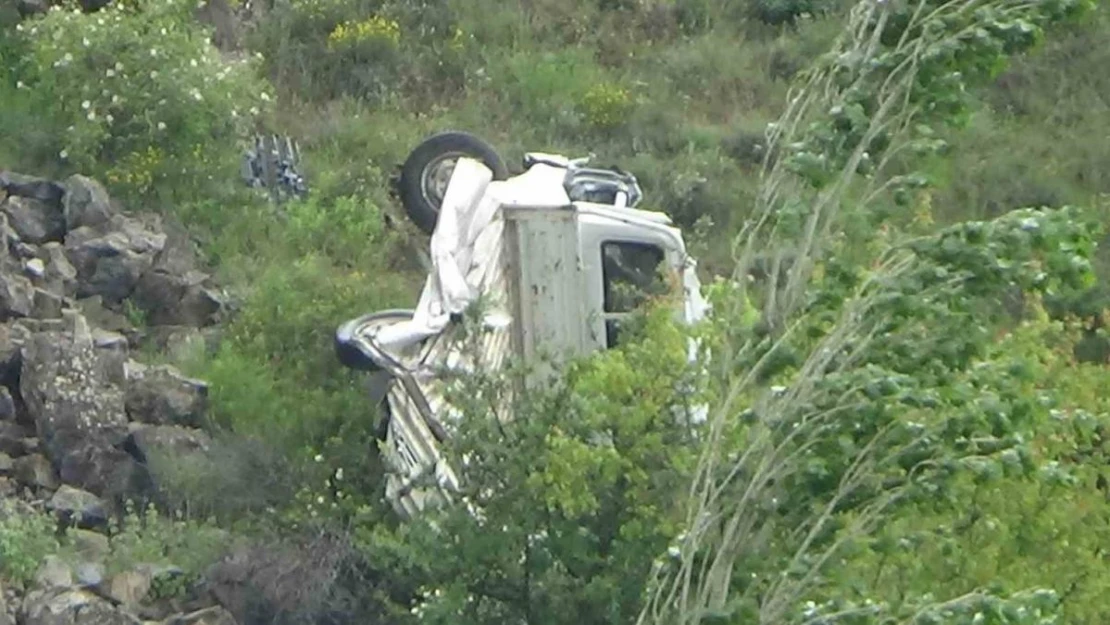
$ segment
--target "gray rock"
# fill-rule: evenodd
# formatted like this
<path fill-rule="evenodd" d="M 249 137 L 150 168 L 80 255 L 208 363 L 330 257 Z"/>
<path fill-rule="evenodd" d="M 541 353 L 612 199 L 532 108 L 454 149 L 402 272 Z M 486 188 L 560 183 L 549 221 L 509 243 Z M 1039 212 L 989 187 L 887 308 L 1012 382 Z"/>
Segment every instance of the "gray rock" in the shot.
<path fill-rule="evenodd" d="M 0 171 L 0 189 L 10 196 L 33 199 L 43 202 L 55 207 L 61 207 L 65 192 L 65 188 L 57 183 L 46 179 L 23 175 L 7 171 Z"/>
<path fill-rule="evenodd" d="M 78 564 L 74 567 L 74 572 L 78 586 L 97 587 L 104 583 L 105 575 L 105 569 L 104 565 L 98 562 L 91 562 L 85 561 Z"/>
<path fill-rule="evenodd" d="M 133 609 L 140 604 L 150 591 L 153 579 L 150 569 L 140 567 L 132 570 L 124 571 L 113 576 L 101 588 L 103 594 L 107 597 L 129 609 Z"/>
<path fill-rule="evenodd" d="M 27 441 L 34 440 L 35 432 L 17 423 L 8 421 L 0 422 L 0 452 L 8 454 L 12 456 L 23 456 L 36 450 Z"/>
<path fill-rule="evenodd" d="M 37 258 L 32 258 L 24 263 L 24 271 L 30 276 L 34 278 L 43 278 L 46 274 L 46 269 L 45 264 L 42 259 L 35 257 Z"/>
<path fill-rule="evenodd" d="M 172 366 L 163 365 L 149 368 L 135 367 L 126 391 L 126 410 L 132 420 L 150 424 L 177 425 L 197 427 L 202 425 L 207 407 L 208 397 L 208 385 L 203 381 L 186 377 Z"/>
<path fill-rule="evenodd" d="M 124 335 L 134 333 L 135 329 L 127 317 L 104 306 L 102 296 L 92 296 L 77 301 L 78 306 L 83 314 L 93 326 L 106 331 L 120 333 Z"/>
<path fill-rule="evenodd" d="M 47 290 L 35 287 L 33 297 L 33 313 L 35 317 L 42 319 L 61 318 L 65 303 L 64 299 L 59 295 Z"/>
<path fill-rule="evenodd" d="M 74 524 L 82 528 L 103 527 L 108 523 L 108 511 L 105 502 L 91 493 L 64 484 L 57 489 L 46 505 L 46 509 L 52 512 L 63 522 L 67 524 Z"/>
<path fill-rule="evenodd" d="M 126 235 L 119 232 L 112 232 L 101 237 L 86 241 L 75 247 L 70 247 L 67 240 L 67 250 L 71 261 L 78 272 L 77 297 L 100 295 L 108 302 L 120 302 L 131 294 L 144 271 L 149 268 L 152 261 L 151 257 L 131 250 Z"/>
<path fill-rule="evenodd" d="M 69 589 L 54 591 L 41 591 L 32 593 L 24 598 L 20 619 L 21 625 L 141 625 L 140 621 L 134 616 L 119 610 L 108 601 L 85 589 Z"/>
<path fill-rule="evenodd" d="M 223 298 L 217 291 L 206 286 L 210 277 L 203 272 L 193 271 L 183 274 L 177 274 L 156 270 L 144 274 L 136 286 L 133 299 L 138 306 L 147 312 L 149 321 L 152 325 L 172 325 L 202 327 L 213 322 L 224 306 Z"/>
<path fill-rule="evenodd" d="M 0 625 L 16 625 L 15 617 L 7 602 L 7 592 L 2 583 L 0 583 Z"/>
<path fill-rule="evenodd" d="M 107 192 L 103 186 L 95 180 L 79 175 L 74 175 L 65 181 L 66 192 L 64 198 L 63 212 L 65 226 L 70 230 L 80 227 L 98 227 L 109 221 L 113 213 Z"/>
<path fill-rule="evenodd" d="M 34 258 L 39 254 L 39 250 L 37 246 L 23 241 L 19 241 L 9 245 L 9 248 L 12 253 L 14 258 L 20 260 L 25 260 Z M 10 234 L 8 238 L 10 242 L 14 239 Z M 16 233 L 14 237 L 19 237 Z"/>
<path fill-rule="evenodd" d="M 100 355 L 100 359 L 106 371 L 109 381 L 114 384 L 122 386 L 126 384 L 128 379 L 129 343 L 127 338 L 118 333 L 105 331 L 97 328 L 92 331 L 94 345 Z"/>
<path fill-rule="evenodd" d="M 163 625 L 236 625 L 236 621 L 230 612 L 220 606 L 213 606 L 185 614 L 172 616 L 163 621 Z"/>
<path fill-rule="evenodd" d="M 123 391 L 113 383 L 101 355 L 95 346 L 84 318 L 79 315 L 71 315 L 67 321 L 73 326 L 69 332 L 44 332 L 33 335 L 25 348 L 19 387 L 29 414 L 47 452 L 57 465 L 63 481 L 101 496 L 123 492 L 128 486 L 133 467 L 129 456 L 117 447 L 128 434 Z"/>
<path fill-rule="evenodd" d="M 14 399 L 11 394 L 10 390 L 5 386 L 0 386 L 0 421 L 11 421 L 17 419 L 17 410 Z"/>
<path fill-rule="evenodd" d="M 144 344 L 148 345 L 161 352 L 168 354 L 171 358 L 180 360 L 204 351 L 206 344 L 205 338 L 199 329 L 190 326 L 162 325 L 149 328 L 144 339 Z"/>
<path fill-rule="evenodd" d="M 68 258 L 62 244 L 55 242 L 51 242 L 41 246 L 40 257 L 45 265 L 45 274 L 44 278 L 49 288 L 57 293 L 68 296 L 75 296 L 77 284 L 77 271 Z"/>
<path fill-rule="evenodd" d="M 110 545 L 108 537 L 98 532 L 80 528 L 69 528 L 66 533 L 75 552 L 78 557 L 89 562 L 98 562 L 104 559 L 110 552 Z"/>
<path fill-rule="evenodd" d="M 64 237 L 66 230 L 65 218 L 60 207 L 35 199 L 14 197 L 8 199 L 3 206 L 3 212 L 7 215 L 9 224 L 22 240 L 34 244 L 39 244 L 49 241 L 60 241 Z"/>
<path fill-rule="evenodd" d="M 129 445 L 132 445 L 142 461 L 161 455 L 175 457 L 181 457 L 196 453 L 205 453 L 210 449 L 212 440 L 204 430 L 186 428 L 170 425 L 146 425 L 137 427 L 132 431 L 129 437 Z"/>
<path fill-rule="evenodd" d="M 59 557 L 55 555 L 48 555 L 40 566 L 35 577 L 35 586 L 41 589 L 62 588 L 67 588 L 73 585 L 73 576 L 70 567 Z"/>
<path fill-rule="evenodd" d="M 18 458 L 14 460 L 12 473 L 16 480 L 23 485 L 52 490 L 59 486 L 59 481 L 49 460 L 41 454 L 34 454 Z"/>
<path fill-rule="evenodd" d="M 21 350 L 28 335 L 24 328 L 17 325 L 0 324 L 0 380 L 9 381 L 14 380 L 19 369 L 21 361 Z"/>
<path fill-rule="evenodd" d="M 115 498 L 135 491 L 141 487 L 141 473 L 132 456 L 119 447 L 126 438 L 126 432 L 105 430 L 94 435 L 86 435 L 81 438 L 64 440 L 61 444 L 63 450 L 59 463 L 59 477 L 63 482 L 74 485 L 106 498 Z"/>
<path fill-rule="evenodd" d="M 16 317 L 26 317 L 31 315 L 33 307 L 33 298 L 34 288 L 31 282 L 24 276 L 5 273 L 0 273 L 0 318 L 5 319 Z"/>
<path fill-rule="evenodd" d="M 0 474 L 5 475 L 10 474 L 14 468 L 14 460 L 7 454 L 0 451 Z"/>

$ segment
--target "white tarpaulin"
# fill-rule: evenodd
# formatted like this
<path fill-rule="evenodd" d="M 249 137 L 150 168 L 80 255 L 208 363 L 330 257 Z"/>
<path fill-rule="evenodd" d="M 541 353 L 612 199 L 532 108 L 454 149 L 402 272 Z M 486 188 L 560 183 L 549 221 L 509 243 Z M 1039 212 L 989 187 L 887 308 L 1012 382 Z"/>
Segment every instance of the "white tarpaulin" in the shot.
<path fill-rule="evenodd" d="M 552 207 L 567 206 L 570 202 L 563 185 L 564 169 L 540 163 L 532 166 L 524 173 L 505 181 L 492 181 L 492 171 L 479 161 L 468 158 L 459 158 L 444 196 L 435 230 L 431 238 L 431 259 L 434 270 L 428 277 L 411 321 L 400 322 L 380 329 L 372 339 L 378 348 L 392 355 L 404 347 L 441 333 L 448 325 L 451 315 L 463 312 L 488 286 L 487 281 L 500 257 L 502 220 L 500 209 L 505 206 Z M 499 324 L 498 319 L 507 320 L 507 312 L 494 310 L 487 315 L 492 323 Z"/>

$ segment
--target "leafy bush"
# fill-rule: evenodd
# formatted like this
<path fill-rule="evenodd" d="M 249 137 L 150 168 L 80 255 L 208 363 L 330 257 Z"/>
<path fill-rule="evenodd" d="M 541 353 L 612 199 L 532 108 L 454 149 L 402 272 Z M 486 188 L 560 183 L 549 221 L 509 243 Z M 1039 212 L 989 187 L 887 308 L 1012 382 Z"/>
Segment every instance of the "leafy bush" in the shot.
<path fill-rule="evenodd" d="M 188 518 L 180 515 L 162 516 L 153 506 L 143 509 L 130 506 L 123 518 L 116 522 L 110 532 L 110 549 L 106 562 L 107 571 L 111 574 L 133 569 L 137 565 L 149 565 L 157 567 L 176 567 L 182 574 L 163 579 L 153 590 L 157 595 L 182 596 L 190 584 L 198 580 L 207 568 L 233 547 L 233 536 L 211 523 Z"/>
<path fill-rule="evenodd" d="M 36 158 L 105 178 L 116 192 L 131 200 L 153 191 L 211 188 L 211 180 L 227 181 L 238 175 L 237 140 L 268 108 L 267 86 L 253 76 L 252 62 L 228 62 L 209 44 L 207 30 L 197 25 L 192 15 L 193 3 L 185 0 L 155 0 L 134 11 L 114 5 L 94 14 L 56 7 L 43 16 L 24 21 L 16 28 L 25 56 L 13 74 L 27 94 L 21 105 L 39 115 L 38 124 L 48 130 L 32 145 L 26 145 L 24 158 Z"/>
<path fill-rule="evenodd" d="M 55 535 L 56 523 L 48 514 L 18 509 L 6 501 L 0 508 L 0 571 L 6 579 L 24 587 L 33 580 L 35 575 L 46 556 L 56 554 L 60 551 L 60 544 Z"/>
<path fill-rule="evenodd" d="M 406 580 L 425 589 L 416 609 L 422 623 L 534 622 L 552 624 L 629 622 L 636 614 L 647 574 L 680 527 L 679 511 L 694 443 L 684 425 L 687 403 L 703 400 L 686 360 L 686 335 L 673 321 L 669 308 L 658 307 L 641 316 L 618 348 L 575 364 L 556 385 L 534 390 L 514 404 L 514 420 L 504 425 L 491 413 L 485 399 L 496 395 L 511 378 L 483 374 L 459 382 L 451 398 L 465 413 L 446 453 L 465 483 L 461 503 L 409 522 L 390 537 L 386 529 L 363 523 L 354 534 L 372 562 L 405 561 Z"/>
<path fill-rule="evenodd" d="M 582 97 L 581 104 L 586 122 L 591 126 L 600 130 L 611 130 L 625 123 L 633 108 L 633 102 L 632 97 L 626 89 L 617 85 L 606 83 L 600 83 L 590 88 Z"/>

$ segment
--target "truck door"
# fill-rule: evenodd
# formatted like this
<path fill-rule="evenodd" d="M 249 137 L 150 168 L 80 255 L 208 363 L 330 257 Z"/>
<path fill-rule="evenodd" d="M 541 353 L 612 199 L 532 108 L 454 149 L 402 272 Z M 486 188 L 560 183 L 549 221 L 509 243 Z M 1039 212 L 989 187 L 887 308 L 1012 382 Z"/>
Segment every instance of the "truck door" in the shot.
<path fill-rule="evenodd" d="M 581 254 L 589 314 L 588 321 L 592 341 L 598 349 L 609 349 L 620 343 L 622 321 L 649 298 L 666 293 L 668 286 L 664 277 L 667 271 L 681 266 L 682 249 L 680 240 L 676 243 L 665 231 L 659 231 L 612 220 L 602 220 L 584 215 L 580 227 Z"/>

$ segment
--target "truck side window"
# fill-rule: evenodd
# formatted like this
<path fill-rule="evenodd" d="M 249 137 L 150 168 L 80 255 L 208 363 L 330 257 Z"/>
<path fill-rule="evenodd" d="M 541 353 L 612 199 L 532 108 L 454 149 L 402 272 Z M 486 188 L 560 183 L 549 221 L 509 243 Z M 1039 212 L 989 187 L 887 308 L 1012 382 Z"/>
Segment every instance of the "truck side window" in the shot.
<path fill-rule="evenodd" d="M 648 297 L 666 292 L 659 268 L 664 258 L 664 252 L 659 246 L 638 242 L 614 242 L 602 243 L 602 264 L 606 342 L 608 347 L 614 347 L 618 341 L 620 319 L 645 302 Z"/>

